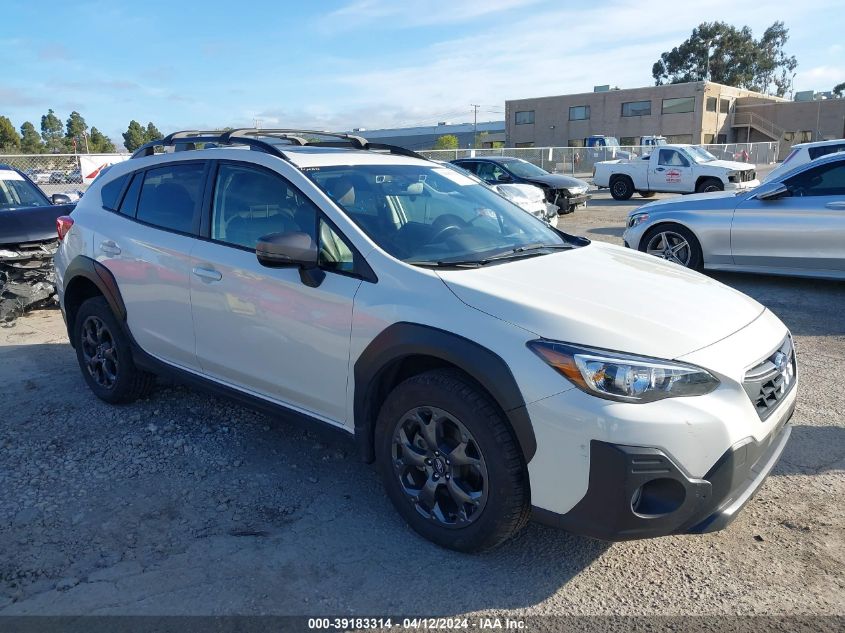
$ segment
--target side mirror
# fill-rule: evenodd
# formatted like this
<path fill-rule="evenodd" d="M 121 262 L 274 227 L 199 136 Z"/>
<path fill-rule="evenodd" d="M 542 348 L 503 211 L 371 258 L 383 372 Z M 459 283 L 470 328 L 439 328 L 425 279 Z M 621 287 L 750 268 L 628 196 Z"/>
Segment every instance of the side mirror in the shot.
<path fill-rule="evenodd" d="M 755 198 L 762 200 L 776 200 L 791 195 L 786 185 L 781 182 L 774 182 L 770 183 L 764 183 L 758 187 L 755 193 Z"/>
<path fill-rule="evenodd" d="M 68 195 L 60 193 L 54 193 L 51 197 L 51 201 L 53 205 L 62 205 L 71 204 L 71 199 Z"/>
<path fill-rule="evenodd" d="M 303 283 L 310 287 L 320 286 L 326 274 L 318 266 L 318 248 L 311 236 L 301 232 L 290 232 L 288 233 L 274 233 L 266 235 L 260 238 L 256 247 L 256 256 L 260 264 L 268 268 L 299 267 L 300 277 Z"/>
<path fill-rule="evenodd" d="M 498 183 L 499 182 L 511 182 L 512 178 L 507 174 L 500 174 L 497 178 Z"/>

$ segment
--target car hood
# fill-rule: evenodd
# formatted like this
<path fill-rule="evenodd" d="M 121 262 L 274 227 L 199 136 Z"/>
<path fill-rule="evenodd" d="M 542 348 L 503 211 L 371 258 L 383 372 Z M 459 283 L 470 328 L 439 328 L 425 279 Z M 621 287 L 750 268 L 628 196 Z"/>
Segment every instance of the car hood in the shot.
<path fill-rule="evenodd" d="M 467 305 L 529 331 L 538 337 L 668 359 L 676 358 L 712 344 L 734 333 L 758 317 L 766 309 L 751 298 L 703 275 L 655 257 L 604 243 L 594 243 L 583 247 L 476 269 L 438 270 L 438 274 L 458 298 Z"/>
<path fill-rule="evenodd" d="M 57 238 L 56 219 L 60 216 L 69 214 L 76 205 L 47 205 L 49 206 L 26 207 L 0 210 L 0 244 L 15 244 L 50 240 Z"/>
<path fill-rule="evenodd" d="M 701 166 L 707 166 L 723 168 L 738 171 L 750 170 L 755 169 L 755 165 L 750 163 L 731 161 L 718 159 L 716 160 L 703 163 L 700 163 Z"/>
<path fill-rule="evenodd" d="M 561 174 L 549 174 L 546 176 L 533 176 L 529 178 L 521 177 L 522 180 L 547 186 L 553 188 L 568 188 L 584 186 L 588 188 L 588 183 L 582 180 L 569 176 Z"/>

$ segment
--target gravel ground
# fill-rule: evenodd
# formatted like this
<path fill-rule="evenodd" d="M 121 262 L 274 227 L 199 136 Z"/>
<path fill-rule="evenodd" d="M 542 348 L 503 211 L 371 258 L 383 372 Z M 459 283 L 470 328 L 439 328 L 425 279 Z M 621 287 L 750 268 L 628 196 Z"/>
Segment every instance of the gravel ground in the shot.
<path fill-rule="evenodd" d="M 845 614 L 845 324 L 845 284 L 728 274 L 712 275 L 769 305 L 795 334 L 802 382 L 791 441 L 780 463 L 761 491 L 728 530 L 710 535 L 673 537 L 611 545 L 533 525 L 495 552 L 472 556 L 445 551 L 417 537 L 392 510 L 374 470 L 358 461 L 351 440 L 340 433 L 276 420 L 181 386 L 161 386 L 150 398 L 121 408 L 99 402 L 84 385 L 57 310 L 42 310 L 20 319 L 15 327 L 0 331 L 0 614 L 466 614 Z M 599 193 L 591 207 L 560 219 L 561 228 L 600 240 L 620 242 L 625 213 L 642 200 L 618 203 Z"/>

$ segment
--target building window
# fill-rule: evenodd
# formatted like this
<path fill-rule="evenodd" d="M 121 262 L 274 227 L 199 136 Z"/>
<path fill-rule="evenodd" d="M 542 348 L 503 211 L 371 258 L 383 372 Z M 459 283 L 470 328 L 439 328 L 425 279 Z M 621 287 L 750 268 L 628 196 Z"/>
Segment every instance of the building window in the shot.
<path fill-rule="evenodd" d="M 683 98 L 664 99 L 662 103 L 662 114 L 686 113 L 693 112 L 695 107 L 695 97 L 685 97 Z"/>
<path fill-rule="evenodd" d="M 717 137 L 716 143 L 719 144 L 726 144 L 727 142 L 727 135 L 725 134 L 718 134 Z"/>
<path fill-rule="evenodd" d="M 812 141 L 812 131 L 799 131 L 797 134 L 797 140 L 799 143 L 803 143 Z"/>
<path fill-rule="evenodd" d="M 729 99 L 721 99 L 720 102 L 720 113 L 725 114 L 729 113 L 730 109 L 730 103 L 731 103 Z"/>
<path fill-rule="evenodd" d="M 716 112 L 717 108 L 717 103 L 718 99 L 715 97 L 707 97 L 706 102 L 706 112 Z"/>
<path fill-rule="evenodd" d="M 704 134 L 703 140 L 704 144 L 713 144 L 715 139 L 715 135 L 713 134 Z"/>
<path fill-rule="evenodd" d="M 583 120 L 590 119 L 590 106 L 587 105 L 583 106 L 574 106 L 569 108 L 569 121 Z"/>
<path fill-rule="evenodd" d="M 646 116 L 651 114 L 651 101 L 639 101 L 635 102 L 628 102 L 622 103 L 622 117 Z"/>
<path fill-rule="evenodd" d="M 579 139 L 569 139 L 568 142 L 568 146 L 571 147 L 584 147 L 585 143 L 583 138 Z"/>
<path fill-rule="evenodd" d="M 516 111 L 515 114 L 515 124 L 533 124 L 535 121 L 535 111 Z"/>
<path fill-rule="evenodd" d="M 679 135 L 666 135 L 667 143 L 672 144 L 692 144 L 692 134 L 683 134 Z"/>
<path fill-rule="evenodd" d="M 534 147 L 534 143 L 532 142 L 519 142 L 515 143 L 515 148 L 529 148 Z"/>
<path fill-rule="evenodd" d="M 625 146 L 632 146 L 639 145 L 638 141 L 638 137 L 620 137 L 620 145 Z"/>

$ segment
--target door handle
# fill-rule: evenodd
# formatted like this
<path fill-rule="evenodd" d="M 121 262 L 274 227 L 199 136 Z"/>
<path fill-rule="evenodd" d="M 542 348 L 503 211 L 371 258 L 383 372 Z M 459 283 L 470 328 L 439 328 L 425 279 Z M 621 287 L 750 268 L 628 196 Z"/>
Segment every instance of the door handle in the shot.
<path fill-rule="evenodd" d="M 659 167 L 654 170 L 660 172 L 665 171 L 665 168 L 661 167 Z"/>
<path fill-rule="evenodd" d="M 834 201 L 826 204 L 825 207 L 830 209 L 841 210 L 845 210 L 845 201 Z"/>
<path fill-rule="evenodd" d="M 196 276 L 206 281 L 220 281 L 222 278 L 222 274 L 218 271 L 213 269 L 201 267 L 195 267 L 192 272 Z"/>
<path fill-rule="evenodd" d="M 109 240 L 101 242 L 100 247 L 100 251 L 106 255 L 115 256 L 121 254 L 121 249 L 113 240 Z"/>

